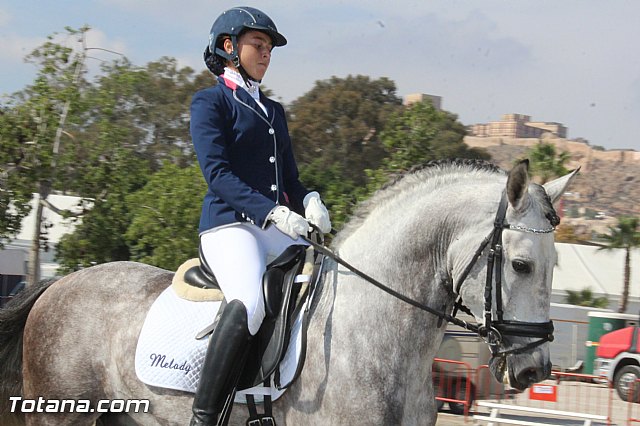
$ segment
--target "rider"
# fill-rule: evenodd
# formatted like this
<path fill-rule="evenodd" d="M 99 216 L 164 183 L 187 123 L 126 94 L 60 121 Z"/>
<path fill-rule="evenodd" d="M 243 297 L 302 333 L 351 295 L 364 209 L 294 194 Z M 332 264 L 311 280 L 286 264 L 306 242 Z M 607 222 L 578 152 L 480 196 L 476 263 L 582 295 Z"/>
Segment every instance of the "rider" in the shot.
<path fill-rule="evenodd" d="M 217 85 L 197 92 L 192 98 L 190 131 L 200 166 L 208 187 L 203 203 L 199 229 L 201 247 L 205 260 L 213 271 L 228 303 L 210 340 L 193 405 L 192 425 L 216 424 L 223 400 L 239 373 L 238 363 L 251 337 L 257 333 L 265 316 L 265 310 L 261 282 L 268 258 L 274 258 L 292 244 L 306 244 L 299 236 L 308 234 L 310 223 L 316 225 L 323 233 L 331 230 L 329 215 L 317 192 L 307 190 L 299 180 L 283 107 L 260 92 L 260 83 L 268 68 L 273 47 L 286 45 L 287 41 L 278 31 L 273 21 L 262 11 L 249 7 L 234 7 L 222 13 L 213 23 L 204 55 L 205 64 L 217 77 Z"/>

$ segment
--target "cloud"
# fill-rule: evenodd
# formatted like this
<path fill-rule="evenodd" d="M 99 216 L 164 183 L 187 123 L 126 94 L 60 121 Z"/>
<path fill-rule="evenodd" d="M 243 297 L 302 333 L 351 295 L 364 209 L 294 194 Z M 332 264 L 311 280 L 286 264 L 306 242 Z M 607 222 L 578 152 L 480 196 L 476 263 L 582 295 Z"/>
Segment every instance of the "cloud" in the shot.
<path fill-rule="evenodd" d="M 37 48 L 46 42 L 46 37 L 27 37 L 16 34 L 0 34 L 0 43 L 3 47 L 0 51 L 0 60 L 5 64 L 9 64 L 14 65 L 23 62 L 24 58 Z M 125 55 L 127 54 L 127 45 L 123 40 L 117 39 L 109 39 L 105 33 L 97 29 L 92 29 L 87 32 L 86 45 L 89 48 L 94 48 L 110 50 Z M 59 33 L 53 39 L 53 41 L 60 44 L 78 49 L 82 47 L 75 38 L 65 33 Z M 109 53 L 104 51 L 100 52 L 97 50 L 89 55 L 96 56 L 102 59 L 108 60 Z"/>
<path fill-rule="evenodd" d="M 24 58 L 45 41 L 45 37 L 26 37 L 14 34 L 0 34 L 0 45 L 3 47 L 0 50 L 0 62 L 9 66 L 14 66 L 23 63 Z"/>
<path fill-rule="evenodd" d="M 106 33 L 97 28 L 93 28 L 87 32 L 86 45 L 89 50 L 91 56 L 106 60 L 117 59 L 113 56 L 119 54 L 125 56 L 128 54 L 128 47 L 126 42 L 119 38 L 110 39 Z"/>
<path fill-rule="evenodd" d="M 395 11 L 369 11 L 357 8 L 350 2 L 349 13 L 340 14 L 336 19 L 321 19 L 313 23 L 313 32 L 303 25 L 295 25 L 290 20 L 296 17 L 284 15 L 282 28 L 290 42 L 282 51 L 276 50 L 265 83 L 287 102 L 309 89 L 314 80 L 325 79 L 333 75 L 361 74 L 373 77 L 388 77 L 396 82 L 400 93 L 424 92 L 451 96 L 462 83 L 470 87 L 495 85 L 496 80 L 507 74 L 511 76 L 528 72 L 533 62 L 532 50 L 528 45 L 500 32 L 496 22 L 484 13 L 474 11 L 456 19 L 414 9 L 411 15 L 402 15 Z M 313 13 L 322 16 L 329 14 L 329 10 L 317 10 Z M 297 79 L 291 80 L 292 64 L 296 72 Z M 308 87 L 301 89 L 300 85 L 305 79 Z M 385 22 L 381 27 L 378 21 Z"/>
<path fill-rule="evenodd" d="M 11 17 L 10 13 L 3 9 L 0 9 L 0 27 L 4 27 L 5 26 L 10 22 L 11 18 Z"/>
<path fill-rule="evenodd" d="M 536 2 L 511 2 L 507 8 L 503 0 L 468 1 L 414 1 L 324 0 L 320 2 L 304 2 L 297 0 L 261 0 L 256 6 L 270 15 L 290 43 L 284 48 L 275 50 L 265 85 L 287 103 L 311 89 L 317 80 L 360 74 L 373 78 L 388 77 L 396 83 L 399 95 L 418 92 L 443 95 L 445 108 L 457 113 L 464 123 L 490 121 L 507 112 L 522 112 L 541 120 L 560 121 L 569 126 L 571 135 L 580 135 L 602 144 L 612 131 L 603 122 L 620 123 L 628 134 L 637 134 L 637 120 L 625 119 L 638 111 L 640 100 L 638 73 L 640 59 L 628 41 L 638 39 L 638 27 L 634 20 L 640 12 L 640 2 L 603 2 L 595 0 L 571 0 L 553 3 L 553 13 Z M 164 56 L 175 57 L 180 67 L 189 66 L 198 72 L 205 69 L 201 57 L 211 24 L 222 11 L 238 5 L 237 0 L 191 0 L 186 7 L 183 0 L 101 0 L 89 3 L 73 0 L 69 9 L 37 7 L 0 6 L 0 64 L 3 68 L 2 90 L 19 89 L 34 79 L 34 66 L 22 64 L 22 58 L 44 41 L 44 35 L 65 25 L 89 22 L 94 29 L 89 35 L 88 45 L 122 53 L 139 66 Z M 104 60 L 115 59 L 112 53 L 95 50 L 90 54 Z M 91 68 L 100 63 L 91 59 Z M 45 26 L 27 24 L 39 21 Z"/>
<path fill-rule="evenodd" d="M 177 23 L 185 28 L 185 30 L 190 30 L 188 23 L 202 16 L 206 11 L 210 11 L 212 19 L 214 14 L 218 13 L 228 8 L 222 5 L 212 6 L 212 2 L 208 0 L 190 0 L 186 6 L 184 0 L 100 0 L 101 4 L 106 7 L 116 9 L 130 14 L 134 14 L 139 16 L 141 20 L 157 20 L 163 22 L 164 25 L 171 26 Z M 236 4 L 229 3 L 229 7 L 236 6 Z"/>
<path fill-rule="evenodd" d="M 25 37 L 12 34 L 0 34 L 0 65 L 3 70 L 3 75 L 2 94 L 3 96 L 21 89 L 27 84 L 31 82 L 35 73 L 35 69 L 33 65 L 24 62 L 24 58 L 45 41 L 45 38 L 35 37 Z"/>
<path fill-rule="evenodd" d="M 10 33 L 8 34 L 0 34 L 0 43 L 3 47 L 0 51 L 0 63 L 4 69 L 3 73 L 12 84 L 4 84 L 4 90 L 11 91 L 16 91 L 31 83 L 36 74 L 36 65 L 25 62 L 25 58 L 48 40 L 44 37 L 27 37 Z M 86 46 L 91 49 L 87 52 L 88 58 L 86 63 L 91 77 L 99 71 L 101 62 L 110 61 L 118 58 L 114 51 L 125 56 L 128 52 L 127 44 L 123 40 L 110 38 L 102 31 L 98 29 L 92 29 L 87 32 Z M 82 47 L 75 37 L 70 36 L 66 33 L 60 33 L 53 37 L 53 42 L 77 49 Z"/>
<path fill-rule="evenodd" d="M 120 59 L 120 57 L 127 55 L 128 50 L 127 45 L 123 40 L 117 39 L 110 39 L 103 31 L 93 28 L 86 33 L 87 60 L 85 64 L 88 72 L 88 78 L 91 79 L 100 73 L 101 65 L 106 62 L 109 62 Z"/>

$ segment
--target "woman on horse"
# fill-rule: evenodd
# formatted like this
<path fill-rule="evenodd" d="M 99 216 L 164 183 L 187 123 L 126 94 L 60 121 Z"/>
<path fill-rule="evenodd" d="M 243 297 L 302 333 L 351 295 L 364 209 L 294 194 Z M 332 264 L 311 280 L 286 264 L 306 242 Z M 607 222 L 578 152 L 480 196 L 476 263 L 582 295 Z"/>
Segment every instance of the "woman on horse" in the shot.
<path fill-rule="evenodd" d="M 193 405 L 192 425 L 215 424 L 232 375 L 251 337 L 257 333 L 265 316 L 261 282 L 268 258 L 277 256 L 292 244 L 306 244 L 299 236 L 308 234 L 310 222 L 324 232 L 330 232 L 331 225 L 328 213 L 317 192 L 308 191 L 299 180 L 283 106 L 262 94 L 259 85 L 269 66 L 273 47 L 284 46 L 288 41 L 278 32 L 274 22 L 264 13 L 252 7 L 236 7 L 223 12 L 213 23 L 204 56 L 205 64 L 217 77 L 217 85 L 197 92 L 192 98 L 190 131 L 199 163 L 208 187 L 203 203 L 199 229 L 201 247 L 205 260 L 214 273 L 228 303 L 210 340 Z"/>

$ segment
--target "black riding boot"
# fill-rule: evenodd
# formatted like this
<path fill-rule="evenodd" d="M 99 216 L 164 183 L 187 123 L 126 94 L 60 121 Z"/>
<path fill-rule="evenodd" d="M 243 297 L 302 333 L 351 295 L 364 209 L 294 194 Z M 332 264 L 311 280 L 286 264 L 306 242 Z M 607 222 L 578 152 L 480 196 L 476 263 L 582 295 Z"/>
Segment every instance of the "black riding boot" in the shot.
<path fill-rule="evenodd" d="M 218 417 L 223 408 L 226 397 L 236 383 L 241 371 L 245 352 L 251 336 L 248 330 L 247 317 L 247 312 L 243 303 L 237 300 L 232 300 L 224 309 L 218 324 L 213 333 L 209 343 L 200 378 L 192 407 L 193 415 L 190 426 L 205 425 L 216 425 Z"/>

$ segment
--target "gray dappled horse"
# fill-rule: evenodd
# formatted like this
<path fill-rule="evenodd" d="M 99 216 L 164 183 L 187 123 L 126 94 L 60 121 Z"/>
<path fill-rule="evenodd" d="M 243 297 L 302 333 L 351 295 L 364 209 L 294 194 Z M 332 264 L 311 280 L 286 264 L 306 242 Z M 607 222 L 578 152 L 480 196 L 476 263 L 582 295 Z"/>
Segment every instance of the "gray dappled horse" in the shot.
<path fill-rule="evenodd" d="M 501 277 L 502 319 L 513 328 L 545 325 L 548 333 L 551 281 L 556 258 L 552 231 L 557 219 L 551 203 L 557 201 L 576 172 L 542 186 L 529 182 L 526 162 L 515 167 L 508 175 L 485 162 L 459 161 L 438 163 L 407 173 L 374 195 L 336 237 L 332 248 L 341 258 L 381 282 L 421 304 L 451 312 L 459 283 L 462 300 L 470 308 L 480 325 L 486 320 L 484 292 L 489 248 L 479 250 L 494 225 L 503 192 L 506 196 L 505 226 L 501 238 L 503 256 L 494 271 Z M 133 367 L 137 338 L 151 303 L 171 283 L 172 272 L 133 262 L 117 262 L 87 268 L 26 292 L 10 309 L 0 312 L 0 424 L 7 425 L 16 420 L 31 425 L 84 425 L 96 424 L 187 425 L 193 396 L 187 393 L 150 387 L 138 381 Z M 274 416 L 279 424 L 298 425 L 433 425 L 437 416 L 431 377 L 432 362 L 446 327 L 437 317 L 383 293 L 352 272 L 328 260 L 309 324 L 307 361 L 301 376 L 274 405 Z M 514 387 L 522 389 L 549 376 L 551 363 L 546 339 L 516 336 L 517 331 L 500 338 L 486 332 L 496 356 L 493 371 L 500 377 L 504 373 Z M 127 416 L 115 413 L 98 419 L 98 413 L 30 414 L 20 418 L 7 415 L 9 395 L 32 399 L 141 399 L 150 399 L 151 412 Z M 230 424 L 243 424 L 248 415 L 243 407 L 235 407 Z M 496 294 L 491 311 L 496 319 Z"/>

